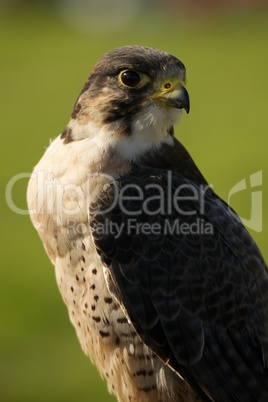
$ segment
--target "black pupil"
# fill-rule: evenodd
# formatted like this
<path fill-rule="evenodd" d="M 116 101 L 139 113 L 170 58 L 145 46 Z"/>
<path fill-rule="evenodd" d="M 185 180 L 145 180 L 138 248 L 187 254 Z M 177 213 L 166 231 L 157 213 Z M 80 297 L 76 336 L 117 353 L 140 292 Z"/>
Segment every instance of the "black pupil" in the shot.
<path fill-rule="evenodd" d="M 130 87 L 135 87 L 139 84 L 141 80 L 139 74 L 134 71 L 124 71 L 121 76 L 122 82 L 126 85 Z"/>

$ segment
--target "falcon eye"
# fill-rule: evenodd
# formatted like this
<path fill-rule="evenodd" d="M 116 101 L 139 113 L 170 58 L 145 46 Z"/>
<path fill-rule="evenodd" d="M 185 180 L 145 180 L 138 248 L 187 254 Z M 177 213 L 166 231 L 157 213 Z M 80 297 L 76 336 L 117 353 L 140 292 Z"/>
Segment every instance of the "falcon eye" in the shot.
<path fill-rule="evenodd" d="M 119 78 L 122 84 L 128 87 L 134 88 L 138 86 L 141 82 L 141 78 L 139 74 L 137 72 L 129 70 L 125 70 L 120 73 Z"/>
<path fill-rule="evenodd" d="M 165 89 L 170 89 L 171 88 L 171 84 L 168 82 L 164 85 Z"/>

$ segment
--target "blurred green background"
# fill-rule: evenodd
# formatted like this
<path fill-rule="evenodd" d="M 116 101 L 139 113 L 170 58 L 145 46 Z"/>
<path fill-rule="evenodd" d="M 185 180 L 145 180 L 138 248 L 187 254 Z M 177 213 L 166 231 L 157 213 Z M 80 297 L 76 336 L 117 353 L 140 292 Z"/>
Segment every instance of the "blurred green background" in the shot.
<path fill-rule="evenodd" d="M 219 195 L 227 200 L 231 189 L 242 180 L 246 179 L 247 189 L 232 196 L 231 204 L 242 217 L 249 219 L 251 215 L 251 193 L 249 176 L 262 170 L 262 184 L 251 190 L 262 191 L 263 209 L 258 203 L 262 227 L 251 232 L 267 261 L 268 210 L 267 206 L 268 172 L 267 148 L 268 142 L 268 78 L 268 8 L 255 2 L 255 6 L 227 2 L 224 7 L 219 0 L 211 9 L 211 2 L 200 1 L 198 8 L 195 2 L 126 0 L 50 1 L 8 1 L 0 0 L 0 25 L 1 73 L 0 77 L 1 135 L 1 238 L 2 252 L 0 278 L 1 282 L 0 301 L 0 400 L 7 402 L 64 402 L 115 401 L 107 392 L 105 384 L 81 350 L 56 286 L 53 268 L 44 252 L 43 247 L 27 215 L 23 214 L 26 208 L 25 195 L 29 173 L 42 155 L 50 139 L 58 135 L 67 123 L 74 103 L 93 65 L 101 55 L 112 48 L 128 44 L 140 44 L 159 48 L 175 55 L 186 64 L 188 76 L 188 88 L 191 98 L 191 113 L 184 117 L 176 129 L 176 135 L 188 149 L 204 174 Z"/>

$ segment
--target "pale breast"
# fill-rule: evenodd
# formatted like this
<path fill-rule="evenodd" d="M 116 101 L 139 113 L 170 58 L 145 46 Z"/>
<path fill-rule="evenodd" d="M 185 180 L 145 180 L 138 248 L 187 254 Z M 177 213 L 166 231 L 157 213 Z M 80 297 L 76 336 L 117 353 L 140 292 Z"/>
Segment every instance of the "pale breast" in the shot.
<path fill-rule="evenodd" d="M 71 321 L 76 330 L 78 338 L 84 351 L 96 365 L 102 375 L 107 381 L 109 391 L 115 394 L 119 402 L 164 402 L 193 401 L 197 400 L 195 395 L 185 382 L 144 345 L 118 302 L 108 289 L 104 274 L 103 267 L 92 240 L 88 214 L 90 202 L 95 199 L 106 182 L 114 179 L 106 169 L 104 174 L 96 173 L 95 168 L 105 167 L 104 161 L 96 161 L 89 163 L 89 151 L 81 141 L 73 144 L 72 147 L 62 146 L 62 141 L 58 138 L 53 142 L 40 162 L 35 169 L 28 188 L 28 202 L 32 220 L 56 269 L 57 284 L 68 309 Z M 122 172 L 126 172 L 130 167 L 122 164 L 120 158 L 114 157 L 113 161 L 121 167 Z M 80 159 L 74 158 L 78 154 Z"/>

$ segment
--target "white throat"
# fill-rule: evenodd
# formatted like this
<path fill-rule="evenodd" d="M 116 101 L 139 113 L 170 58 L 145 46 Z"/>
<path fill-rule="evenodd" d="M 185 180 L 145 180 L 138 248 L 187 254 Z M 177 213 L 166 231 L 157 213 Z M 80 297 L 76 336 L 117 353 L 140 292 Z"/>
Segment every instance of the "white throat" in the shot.
<path fill-rule="evenodd" d="M 74 140 L 87 140 L 92 141 L 92 146 L 97 146 L 102 153 L 111 150 L 124 160 L 135 161 L 144 155 L 147 151 L 157 149 L 163 144 L 173 145 L 174 140 L 168 131 L 179 119 L 182 110 L 158 106 L 151 104 L 143 114 L 139 116 L 132 122 L 130 135 L 125 135 L 120 132 L 120 121 L 108 124 L 103 127 L 99 126 L 96 122 L 91 122 L 84 124 L 80 124 L 75 120 L 70 121 L 69 126 L 72 130 Z"/>
<path fill-rule="evenodd" d="M 168 133 L 171 128 L 179 119 L 181 111 L 174 108 L 159 107 L 151 104 L 144 113 L 135 120 L 133 122 L 131 128 L 131 134 L 128 138 L 127 136 L 121 137 L 117 144 L 117 149 L 120 154 L 127 159 L 134 161 L 150 150 L 157 149 L 163 144 L 174 145 L 174 138 Z"/>

